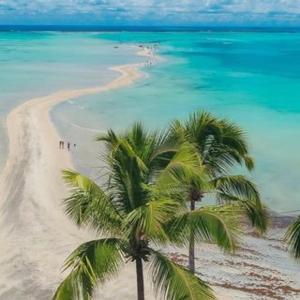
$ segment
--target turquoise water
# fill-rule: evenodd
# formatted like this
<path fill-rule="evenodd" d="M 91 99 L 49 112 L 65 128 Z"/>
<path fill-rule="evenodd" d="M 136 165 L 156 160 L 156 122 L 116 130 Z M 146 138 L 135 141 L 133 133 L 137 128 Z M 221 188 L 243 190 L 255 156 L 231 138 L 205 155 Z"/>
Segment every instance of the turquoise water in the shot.
<path fill-rule="evenodd" d="M 300 33 L 228 32 L 158 33 L 124 33 L 102 33 L 101 38 L 118 43 L 142 43 L 157 44 L 159 53 L 166 61 L 144 71 L 149 75 L 131 87 L 99 95 L 84 97 L 79 102 L 62 104 L 57 110 L 57 114 L 72 120 L 72 124 L 79 127 L 97 129 L 112 127 L 120 130 L 136 120 L 141 120 L 151 127 L 165 126 L 174 117 L 184 118 L 192 111 L 196 109 L 208 110 L 219 116 L 228 118 L 239 123 L 248 134 L 252 152 L 256 160 L 256 171 L 251 175 L 257 183 L 268 206 L 276 211 L 283 212 L 299 209 L 300 199 L 300 154 Z"/>
<path fill-rule="evenodd" d="M 146 44 L 157 45 L 157 53 L 165 60 L 150 68 L 144 68 L 145 77 L 129 87 L 64 103 L 54 109 L 52 116 L 63 136 L 72 138 L 82 150 L 80 166 L 88 170 L 90 164 L 84 166 L 91 142 L 97 131 L 110 127 L 117 129 L 124 128 L 136 120 L 142 120 L 149 126 L 154 128 L 166 126 L 173 117 L 185 118 L 194 109 L 203 109 L 208 110 L 219 116 L 228 118 L 239 123 L 248 134 L 252 152 L 256 160 L 256 171 L 251 175 L 257 183 L 268 206 L 273 209 L 282 212 L 299 209 L 300 187 L 299 183 L 300 173 L 300 33 L 226 32 L 164 32 L 148 33 L 126 32 L 104 33 L 79 32 L 75 33 L 45 32 L 0 32 L 0 140 L 0 164 L 4 161 L 6 150 L 6 142 L 4 120 L 8 112 L 19 103 L 38 95 L 45 95 L 55 90 L 99 85 L 111 80 L 116 74 L 108 70 L 109 66 L 141 61 L 144 59 L 133 54 L 137 50 L 131 45 Z"/>
<path fill-rule="evenodd" d="M 60 89 L 68 89 L 93 86 L 105 83 L 115 78 L 117 74 L 108 70 L 110 66 L 133 62 L 137 60 L 135 53 L 136 50 L 126 45 L 122 45 L 121 49 L 115 49 L 113 42 L 99 38 L 99 34 L 91 33 L 71 33 L 49 32 L 0 32 L 0 150 L 0 165 L 2 165 L 5 159 L 7 148 L 7 144 L 5 132 L 5 117 L 10 110 L 17 105 L 33 97 L 45 95 Z"/>

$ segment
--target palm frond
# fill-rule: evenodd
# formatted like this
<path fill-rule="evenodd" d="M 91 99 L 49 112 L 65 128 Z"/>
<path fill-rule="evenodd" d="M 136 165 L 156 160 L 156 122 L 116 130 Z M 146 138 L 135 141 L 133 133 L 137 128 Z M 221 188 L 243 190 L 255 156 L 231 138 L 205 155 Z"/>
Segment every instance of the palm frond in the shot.
<path fill-rule="evenodd" d="M 249 180 L 244 176 L 240 175 L 229 175 L 227 176 L 221 176 L 216 178 L 212 180 L 212 183 L 220 194 L 233 195 L 241 199 L 246 199 L 244 200 L 250 199 L 258 202 L 258 204 L 261 204 L 260 200 L 260 196 L 258 191 L 255 185 Z M 218 199 L 222 201 L 222 198 Z"/>
<path fill-rule="evenodd" d="M 222 129 L 222 143 L 230 148 L 235 150 L 241 154 L 246 154 L 248 151 L 248 147 L 245 135 L 245 133 L 241 128 L 241 127 L 234 123 L 225 119 L 220 119 L 222 120 L 218 120 L 218 122 Z"/>
<path fill-rule="evenodd" d="M 211 114 L 207 112 L 203 111 L 197 111 L 191 114 L 189 118 L 185 124 L 185 129 L 190 142 L 197 144 L 202 156 L 208 147 L 208 143 L 215 141 L 220 141 L 222 130 L 219 123 L 217 118 L 216 118 Z"/>
<path fill-rule="evenodd" d="M 109 239 L 94 240 L 83 244 L 76 249 L 67 259 L 65 265 L 65 269 L 72 268 L 71 272 L 58 288 L 54 296 L 53 300 L 64 300 L 68 299 L 77 300 L 88 300 L 92 299 L 93 291 L 98 281 L 99 282 L 103 282 L 107 279 L 115 276 L 123 260 L 123 253 L 124 241 L 116 239 Z"/>
<path fill-rule="evenodd" d="M 289 246 L 289 248 L 293 256 L 297 259 L 299 259 L 300 257 L 300 215 L 289 227 L 287 232 L 285 236 L 285 240 L 286 240 Z"/>
<path fill-rule="evenodd" d="M 176 143 L 181 144 L 187 141 L 187 139 L 185 127 L 183 123 L 180 120 L 176 119 L 172 121 L 169 127 L 169 134 L 170 132 L 169 139 L 174 143 Z"/>
<path fill-rule="evenodd" d="M 219 143 L 212 143 L 209 147 L 209 148 L 205 153 L 203 160 L 203 162 L 207 168 L 207 169 L 213 176 L 217 176 L 225 174 L 229 173 L 228 172 L 236 163 L 241 164 L 242 160 L 238 153 L 234 150 L 230 149 L 227 147 Z"/>
<path fill-rule="evenodd" d="M 69 274 L 61 283 L 58 287 L 52 299 L 53 300 L 92 300 L 92 284 L 88 278 L 85 274 L 80 274 L 76 271 L 74 271 Z"/>
<path fill-rule="evenodd" d="M 190 235 L 192 232 L 196 241 L 201 242 L 209 242 L 217 244 L 222 249 L 229 251 L 234 251 L 236 247 L 238 230 L 237 227 L 236 209 L 230 206 L 219 206 L 209 206 L 181 214 L 169 222 L 166 226 L 170 230 L 166 230 L 169 234 L 170 239 L 175 242 L 187 245 L 190 240 Z"/>
<path fill-rule="evenodd" d="M 152 174 L 155 172 L 159 171 L 166 167 L 166 166 L 169 162 L 174 156 L 178 150 L 180 145 L 177 140 L 172 139 L 170 135 L 170 130 L 166 130 L 159 132 L 155 133 L 155 144 L 152 151 L 151 155 L 149 158 L 149 167 L 151 170 Z"/>
<path fill-rule="evenodd" d="M 229 203 L 236 202 L 240 205 L 245 209 L 245 213 L 253 226 L 262 232 L 264 232 L 267 228 L 268 222 L 268 218 L 267 211 L 262 202 L 260 198 L 260 195 L 256 187 L 253 183 L 243 176 L 237 175 L 239 176 L 225 176 L 219 177 L 213 180 L 212 183 L 216 188 L 217 199 L 221 202 Z"/>
<path fill-rule="evenodd" d="M 164 242 L 168 240 L 168 236 L 166 234 L 164 230 L 164 224 L 174 216 L 176 212 L 180 211 L 180 203 L 172 199 L 165 198 L 165 199 L 160 198 L 158 199 L 153 199 L 147 202 L 146 204 L 139 207 L 129 213 L 124 221 L 124 230 L 129 232 L 127 234 L 134 232 L 138 234 L 138 236 L 143 236 L 143 238 L 148 240 Z"/>
<path fill-rule="evenodd" d="M 249 152 L 249 147 L 247 141 L 245 132 L 241 128 L 241 127 L 236 124 L 225 119 L 221 119 L 219 123 L 222 129 L 222 145 L 223 145 L 232 151 L 232 153 L 238 153 L 233 156 L 237 163 L 241 164 L 243 161 L 248 170 L 252 170 L 254 166 L 254 160 L 250 157 Z"/>
<path fill-rule="evenodd" d="M 105 193 L 96 183 L 87 177 L 77 172 L 70 170 L 63 170 L 63 179 L 72 187 L 72 194 L 67 198 L 64 201 L 66 213 L 73 219 L 78 226 L 86 225 L 90 225 L 95 229 L 100 231 L 104 230 L 111 231 L 119 230 L 121 219 L 120 215 L 110 196 Z"/>
<path fill-rule="evenodd" d="M 236 164 L 243 164 L 250 170 L 252 170 L 254 166 L 254 161 L 249 155 L 248 150 L 248 146 L 245 134 L 241 128 L 236 124 L 225 119 L 220 119 L 204 111 L 198 111 L 191 114 L 186 122 L 174 121 L 170 126 L 171 136 L 177 138 L 180 143 L 188 141 L 196 145 L 202 158 L 204 164 L 215 174 L 224 174 L 230 168 Z"/>
<path fill-rule="evenodd" d="M 204 281 L 194 275 L 188 270 L 184 267 L 172 261 L 161 253 L 157 251 L 152 250 L 152 259 L 150 268 L 152 272 L 152 279 L 156 293 L 161 295 L 163 299 L 174 300 L 194 300 L 199 299 L 208 300 L 215 299 L 212 291 Z"/>
<path fill-rule="evenodd" d="M 146 194 L 142 184 L 147 183 L 148 173 L 148 169 L 140 157 L 136 154 L 134 150 L 126 140 L 123 140 L 116 151 L 111 156 L 108 163 L 110 168 L 110 188 L 113 192 L 115 201 L 125 214 L 139 206 L 144 204 L 146 200 Z"/>
<path fill-rule="evenodd" d="M 176 183 L 179 185 L 188 187 L 192 185 L 195 186 L 204 191 L 208 189 L 208 178 L 203 165 L 200 157 L 195 148 L 191 143 L 185 143 L 181 145 L 176 153 L 169 162 L 165 168 L 159 175 L 156 181 L 156 185 L 166 185 Z"/>
<path fill-rule="evenodd" d="M 254 160 L 251 156 L 247 155 L 244 155 L 243 157 L 245 165 L 249 171 L 252 171 L 254 168 L 255 164 Z"/>
<path fill-rule="evenodd" d="M 113 151 L 118 147 L 119 143 L 119 138 L 117 134 L 111 129 L 110 128 L 107 132 L 107 133 L 99 135 L 96 137 L 96 141 L 104 143 L 106 147 L 107 152 L 111 153 Z"/>

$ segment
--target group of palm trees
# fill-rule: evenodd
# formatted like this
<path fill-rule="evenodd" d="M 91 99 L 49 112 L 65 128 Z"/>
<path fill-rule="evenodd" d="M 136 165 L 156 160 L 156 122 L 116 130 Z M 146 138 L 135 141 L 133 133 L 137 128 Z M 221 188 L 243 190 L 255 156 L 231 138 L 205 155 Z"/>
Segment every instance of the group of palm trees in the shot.
<path fill-rule="evenodd" d="M 64 200 L 66 213 L 80 226 L 92 228 L 102 237 L 80 245 L 66 260 L 65 268 L 70 270 L 69 274 L 56 290 L 53 300 L 91 300 L 96 285 L 117 274 L 123 265 L 130 262 L 135 263 L 137 283 L 137 300 L 144 300 L 144 265 L 151 273 L 155 292 L 166 299 L 174 300 L 189 299 L 214 299 L 213 290 L 201 279 L 195 275 L 195 244 L 203 242 L 214 243 L 224 250 L 232 252 L 237 246 L 237 237 L 242 228 L 241 223 L 248 223 L 261 233 L 266 231 L 268 222 L 267 213 L 254 184 L 243 175 L 231 175 L 236 165 L 240 165 L 251 171 L 255 164 L 250 156 L 245 134 L 238 125 L 223 119 L 219 119 L 206 112 L 195 112 L 184 122 L 176 120 L 171 123 L 168 129 L 162 132 L 146 130 L 140 123 L 136 123 L 125 132 L 118 134 L 111 130 L 96 139 L 106 145 L 103 155 L 105 173 L 100 184 L 77 172 L 69 170 L 63 172 L 64 179 L 70 185 L 71 195 Z M 168 245 L 182 246 L 189 248 L 189 267 L 184 266 L 169 258 L 163 250 Z M 290 229 L 287 237 L 296 257 L 300 257 L 300 220 Z M 204 205 L 202 199 L 207 196 L 215 201 L 214 205 Z"/>

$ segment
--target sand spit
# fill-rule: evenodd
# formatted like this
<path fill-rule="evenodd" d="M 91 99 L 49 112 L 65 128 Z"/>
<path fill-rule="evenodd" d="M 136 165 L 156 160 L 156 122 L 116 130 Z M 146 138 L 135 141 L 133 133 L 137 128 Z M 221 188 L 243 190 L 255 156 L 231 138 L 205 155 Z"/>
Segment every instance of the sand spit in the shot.
<path fill-rule="evenodd" d="M 7 300 L 37 300 L 50 299 L 54 289 L 62 278 L 61 269 L 64 259 L 81 242 L 93 237 L 90 233 L 78 230 L 63 213 L 62 204 L 62 198 L 67 194 L 61 178 L 61 169 L 73 167 L 70 155 L 67 150 L 62 150 L 58 147 L 60 138 L 50 119 L 49 112 L 58 103 L 85 95 L 94 94 L 130 85 L 143 74 L 138 70 L 143 64 L 131 64 L 111 68 L 120 74 L 118 78 L 105 85 L 97 87 L 80 89 L 59 91 L 49 95 L 32 99 L 17 107 L 11 111 L 7 118 L 7 130 L 9 141 L 8 157 L 0 178 L 1 219 L 0 232 L 0 299 Z M 147 48 L 139 50 L 140 55 L 149 55 Z"/>

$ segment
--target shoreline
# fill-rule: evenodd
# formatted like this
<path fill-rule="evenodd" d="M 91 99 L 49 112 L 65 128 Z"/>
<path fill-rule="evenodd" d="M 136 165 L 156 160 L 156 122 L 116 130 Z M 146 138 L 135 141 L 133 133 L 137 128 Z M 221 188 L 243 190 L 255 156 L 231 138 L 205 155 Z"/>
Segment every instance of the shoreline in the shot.
<path fill-rule="evenodd" d="M 20 125 L 23 121 L 19 118 L 25 111 L 27 115 L 29 110 L 37 110 L 44 118 L 46 114 L 48 116 L 43 120 L 53 127 L 58 143 L 60 137 L 55 125 L 51 119 L 50 114 L 51 110 L 58 104 L 66 101 L 88 95 L 100 93 L 110 90 L 117 89 L 131 84 L 135 81 L 142 77 L 142 73 L 138 70 L 143 66 L 143 63 L 139 63 L 135 64 L 130 64 L 110 67 L 109 69 L 120 74 L 119 76 L 108 83 L 97 87 L 67 90 L 61 90 L 48 95 L 34 98 L 28 100 L 14 108 L 7 116 L 5 124 L 6 124 L 8 143 L 8 151 L 5 163 L 0 174 L 0 195 L 3 195 L 2 185 L 11 169 L 12 162 L 18 159 L 17 151 L 15 150 L 17 145 L 21 147 L 21 140 L 22 135 Z M 145 49 L 137 51 L 137 55 L 151 57 L 146 48 Z M 69 152 L 69 159 L 66 160 L 71 161 L 71 156 Z"/>
<path fill-rule="evenodd" d="M 65 259 L 70 252 L 82 242 L 94 237 L 91 232 L 78 229 L 63 212 L 62 201 L 67 191 L 61 176 L 61 170 L 65 168 L 73 168 L 71 152 L 59 149 L 60 134 L 51 119 L 50 111 L 59 103 L 85 95 L 95 94 L 131 85 L 143 75 L 140 69 L 144 64 L 137 63 L 111 67 L 110 69 L 120 74 L 117 78 L 104 85 L 88 88 L 65 90 L 61 90 L 42 97 L 33 98 L 14 108 L 7 116 L 6 123 L 8 142 L 8 150 L 7 157 L 0 176 L 0 200 L 1 213 L 0 228 L 0 265 L 2 271 L 0 275 L 0 299 L 9 299 L 13 300 L 22 299 L 48 299 L 62 278 L 61 268 Z M 138 50 L 137 54 L 143 56 L 150 56 L 150 51 L 146 47 Z"/>

